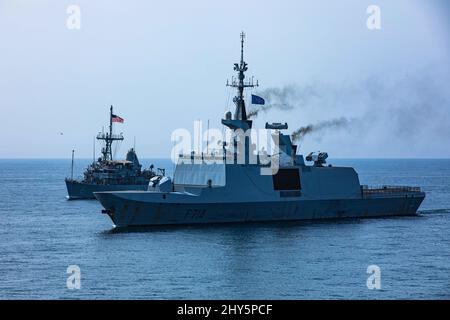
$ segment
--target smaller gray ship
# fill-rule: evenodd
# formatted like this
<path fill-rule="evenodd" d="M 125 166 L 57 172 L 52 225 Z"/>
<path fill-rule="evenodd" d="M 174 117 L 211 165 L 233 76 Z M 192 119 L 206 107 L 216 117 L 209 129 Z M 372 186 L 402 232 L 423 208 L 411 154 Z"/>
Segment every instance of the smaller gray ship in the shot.
<path fill-rule="evenodd" d="M 110 114 L 109 132 L 105 133 L 101 132 L 97 135 L 96 139 L 104 142 L 104 146 L 101 151 L 102 156 L 87 167 L 84 173 L 82 180 L 77 180 L 73 178 L 73 152 L 72 155 L 72 169 L 71 178 L 65 178 L 68 194 L 68 199 L 95 199 L 94 192 L 113 191 L 147 190 L 150 179 L 156 176 L 164 176 L 164 169 L 158 169 L 160 175 L 157 175 L 152 164 L 149 169 L 143 169 L 133 147 L 128 151 L 125 160 L 113 160 L 112 146 L 113 142 L 125 140 L 122 134 L 113 134 L 113 122 L 123 123 L 123 119 L 113 113 L 113 108 L 111 105 Z"/>

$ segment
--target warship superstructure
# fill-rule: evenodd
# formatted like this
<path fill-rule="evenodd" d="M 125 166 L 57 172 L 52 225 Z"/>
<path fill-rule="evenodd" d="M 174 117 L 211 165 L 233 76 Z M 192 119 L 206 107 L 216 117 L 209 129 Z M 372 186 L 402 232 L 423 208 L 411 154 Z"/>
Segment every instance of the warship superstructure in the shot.
<path fill-rule="evenodd" d="M 233 67 L 239 76 L 229 84 L 237 89 L 237 94 L 234 100 L 236 113 L 227 112 L 221 123 L 234 132 L 227 149 L 225 142 L 221 153 L 180 155 L 172 179 L 165 177 L 150 184 L 147 191 L 95 192 L 95 195 L 105 209 L 101 212 L 108 214 L 116 227 L 213 223 L 300 220 L 357 217 L 355 218 L 415 215 L 426 194 L 417 187 L 401 186 L 372 188 L 361 185 L 357 174 L 352 167 L 336 167 L 326 164 L 327 152 L 311 153 L 306 157 L 297 153 L 298 146 L 294 144 L 290 136 L 282 132 L 288 128 L 288 124 L 276 123 L 267 123 L 266 128 L 271 134 L 278 151 L 266 156 L 257 155 L 254 162 L 249 150 L 252 144 L 251 136 L 240 134 L 252 128 L 252 122 L 247 116 L 243 89 L 255 86 L 252 81 L 245 81 L 247 66 L 243 56 L 244 35 L 241 33 L 241 61 Z"/>
<path fill-rule="evenodd" d="M 104 142 L 104 146 L 101 151 L 102 156 L 88 166 L 85 171 L 81 180 L 77 180 L 73 178 L 73 167 L 72 170 L 72 177 L 65 179 L 69 199 L 95 199 L 94 192 L 103 191 L 136 190 L 147 190 L 150 179 L 157 175 L 153 169 L 153 165 L 148 169 L 143 169 L 140 163 L 133 147 L 127 152 L 125 160 L 113 160 L 112 143 L 124 140 L 123 134 L 113 134 L 113 122 L 123 122 L 123 119 L 113 114 L 113 106 L 110 107 L 109 132 L 101 132 L 97 135 L 96 139 Z"/>

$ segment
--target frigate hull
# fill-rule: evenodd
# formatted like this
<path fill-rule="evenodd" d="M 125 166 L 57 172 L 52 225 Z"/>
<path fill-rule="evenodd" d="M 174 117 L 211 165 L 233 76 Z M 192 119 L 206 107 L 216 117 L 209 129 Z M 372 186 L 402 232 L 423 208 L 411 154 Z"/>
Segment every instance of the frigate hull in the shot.
<path fill-rule="evenodd" d="M 144 190 L 148 188 L 147 184 L 135 185 L 122 185 L 118 184 L 112 185 L 104 185 L 90 184 L 77 181 L 66 180 L 66 185 L 68 194 L 67 198 L 71 200 L 80 199 L 95 199 L 94 192 L 111 191 Z"/>
<path fill-rule="evenodd" d="M 395 216 L 409 216 L 416 215 L 417 210 L 424 198 L 424 195 L 398 196 L 386 196 L 375 198 L 328 200 L 307 200 L 262 202 L 223 203 L 184 203 L 148 202 L 129 199 L 125 199 L 128 193 L 97 193 L 96 196 L 106 210 L 103 212 L 108 214 L 116 227 L 192 224 L 273 221 L 285 221 L 346 218 L 361 218 Z"/>

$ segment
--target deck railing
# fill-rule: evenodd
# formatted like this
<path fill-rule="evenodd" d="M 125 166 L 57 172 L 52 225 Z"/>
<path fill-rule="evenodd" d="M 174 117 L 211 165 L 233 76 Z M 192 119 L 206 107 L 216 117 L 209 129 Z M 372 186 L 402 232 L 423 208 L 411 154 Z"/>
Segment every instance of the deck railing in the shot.
<path fill-rule="evenodd" d="M 361 188 L 363 195 L 368 194 L 392 193 L 407 192 L 421 192 L 421 191 L 420 187 L 404 186 L 391 186 L 387 185 L 379 186 L 374 186 L 362 185 Z"/>

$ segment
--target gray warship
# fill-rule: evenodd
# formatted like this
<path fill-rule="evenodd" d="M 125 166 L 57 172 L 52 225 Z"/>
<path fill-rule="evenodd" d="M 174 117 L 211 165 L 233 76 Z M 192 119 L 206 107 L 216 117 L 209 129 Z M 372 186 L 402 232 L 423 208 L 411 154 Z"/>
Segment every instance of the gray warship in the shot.
<path fill-rule="evenodd" d="M 243 56 L 244 35 L 241 33 L 241 61 L 233 67 L 239 76 L 229 84 L 237 89 L 234 117 L 229 111 L 221 122 L 235 134 L 228 144 L 224 143 L 220 154 L 180 154 L 172 179 L 165 177 L 150 184 L 147 191 L 96 192 L 95 195 L 105 209 L 101 211 L 108 215 L 116 227 L 192 224 L 268 221 L 286 221 L 343 218 L 359 218 L 415 215 L 426 194 L 417 187 L 403 186 L 393 186 L 371 187 L 361 185 L 356 171 L 351 167 L 337 167 L 326 164 L 327 152 L 309 153 L 306 157 L 297 153 L 298 145 L 294 144 L 290 136 L 281 131 L 288 129 L 288 124 L 274 123 L 266 123 L 265 129 L 269 130 L 279 152 L 273 152 L 269 155 L 256 155 L 256 161 L 250 161 L 251 155 L 248 151 L 251 144 L 251 136 L 242 136 L 241 132 L 252 128 L 252 122 L 247 116 L 243 89 L 255 86 L 252 81 L 245 81 L 245 73 L 248 68 Z"/>
<path fill-rule="evenodd" d="M 104 146 L 101 151 L 102 156 L 87 167 L 83 175 L 83 179 L 77 180 L 73 178 L 73 152 L 72 155 L 72 171 L 71 178 L 66 178 L 65 181 L 68 193 L 68 199 L 95 199 L 94 192 L 101 191 L 140 190 L 147 190 L 150 179 L 156 176 L 158 176 L 153 169 L 153 165 L 148 169 L 143 169 L 140 163 L 133 147 L 127 152 L 125 160 L 113 160 L 112 146 L 113 142 L 125 140 L 122 134 L 113 134 L 113 122 L 123 122 L 123 119 L 113 114 L 113 108 L 111 105 L 110 110 L 109 132 L 105 133 L 101 132 L 97 135 L 96 139 L 104 142 Z M 159 169 L 159 173 L 163 175 L 163 169 Z"/>

